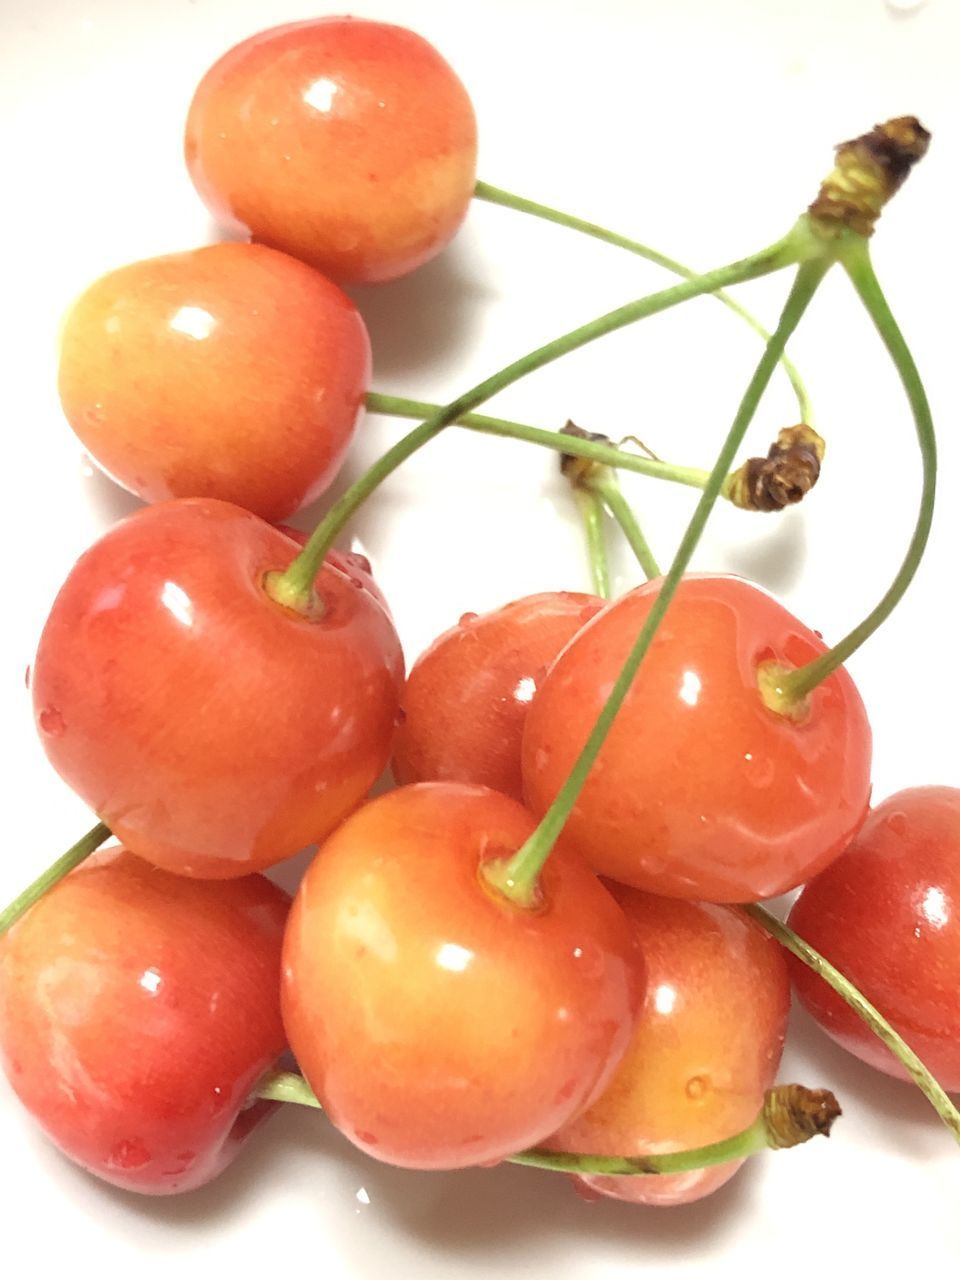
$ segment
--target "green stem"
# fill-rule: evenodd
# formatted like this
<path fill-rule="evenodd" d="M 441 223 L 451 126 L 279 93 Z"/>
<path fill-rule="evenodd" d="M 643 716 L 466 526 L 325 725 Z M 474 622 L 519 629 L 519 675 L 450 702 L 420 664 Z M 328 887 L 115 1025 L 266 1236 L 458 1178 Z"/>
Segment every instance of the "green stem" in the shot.
<path fill-rule="evenodd" d="M 462 426 L 480 434 L 521 440 L 548 448 L 560 453 L 573 454 L 602 464 L 695 488 L 703 489 L 710 473 L 700 468 L 685 467 L 626 452 L 610 444 L 570 436 L 506 419 L 466 412 L 451 425 Z M 370 391 L 365 399 L 369 412 L 412 419 L 425 419 L 441 411 L 442 405 Z"/>
<path fill-rule="evenodd" d="M 603 504 L 598 496 L 589 490 L 577 486 L 573 492 L 582 517 L 586 536 L 592 581 L 595 593 L 605 599 L 610 599 L 611 595 L 609 568 L 604 521 L 605 516 Z"/>
<path fill-rule="evenodd" d="M 628 251 L 685 278 L 692 279 L 697 273 L 679 262 L 636 240 L 619 234 L 601 226 L 509 192 L 482 181 L 477 181 L 474 193 L 477 198 L 558 224 Z M 792 385 L 798 402 L 801 421 L 813 426 L 813 412 L 808 392 L 798 371 L 790 359 L 784 353 L 780 362 Z M 766 343 L 771 334 L 750 312 L 721 289 L 713 292 L 715 299 L 746 322 Z"/>
<path fill-rule="evenodd" d="M 829 259 L 809 261 L 800 267 L 780 318 L 745 393 L 733 423 L 671 565 L 635 643 L 587 741 L 564 784 L 534 833 L 509 860 L 492 860 L 483 865 L 490 882 L 520 906 L 529 906 L 537 901 L 537 882 L 542 866 L 559 837 L 690 560 L 761 397 L 787 341 L 831 263 Z"/>
<path fill-rule="evenodd" d="M 53 886 L 84 860 L 109 838 L 111 832 L 103 823 L 99 822 L 49 867 L 0 913 L 0 936 L 6 933 L 19 918 Z"/>
<path fill-rule="evenodd" d="M 960 1113 L 927 1067 L 883 1016 L 861 993 L 851 981 L 789 927 L 759 904 L 748 904 L 743 909 L 750 915 L 785 948 L 804 963 L 834 990 L 857 1014 L 903 1065 L 927 1098 L 955 1139 L 960 1143 Z"/>
<path fill-rule="evenodd" d="M 661 571 L 632 509 L 623 494 L 615 474 L 602 472 L 588 481 L 590 487 L 601 499 L 619 526 L 648 581 L 660 576 Z"/>
<path fill-rule="evenodd" d="M 936 493 L 937 446 L 930 408 L 920 376 L 910 351 L 894 318 L 875 274 L 869 254 L 869 242 L 862 237 L 853 237 L 845 242 L 839 258 L 873 321 L 893 361 L 905 390 L 914 420 L 922 461 L 922 491 L 917 521 L 903 562 L 891 585 L 879 603 L 861 623 L 827 653 L 781 679 L 780 690 L 788 700 L 800 701 L 850 657 L 883 623 L 903 597 L 916 572 L 925 550 L 931 527 Z"/>
<path fill-rule="evenodd" d="M 266 588 L 275 601 L 308 614 L 317 608 L 313 584 L 325 557 L 345 524 L 374 490 L 408 458 L 458 418 L 529 373 L 617 329 L 728 284 L 756 278 L 808 257 L 815 261 L 824 256 L 825 246 L 802 217 L 791 232 L 783 239 L 762 252 L 617 308 L 533 351 L 490 376 L 428 418 L 383 455 L 333 506 L 287 571 L 269 574 Z"/>
<path fill-rule="evenodd" d="M 610 1156 L 531 1149 L 507 1158 L 509 1163 L 563 1172 L 593 1175 L 666 1175 L 696 1170 L 748 1157 L 761 1151 L 782 1149 L 801 1144 L 817 1134 L 827 1134 L 840 1112 L 835 1098 L 827 1090 L 810 1090 L 798 1085 L 775 1086 L 767 1092 L 762 1109 L 752 1124 L 731 1138 L 690 1150 L 637 1157 Z M 322 1110 L 321 1104 L 305 1079 L 296 1073 L 278 1071 L 263 1081 L 257 1089 L 256 1097 Z"/>

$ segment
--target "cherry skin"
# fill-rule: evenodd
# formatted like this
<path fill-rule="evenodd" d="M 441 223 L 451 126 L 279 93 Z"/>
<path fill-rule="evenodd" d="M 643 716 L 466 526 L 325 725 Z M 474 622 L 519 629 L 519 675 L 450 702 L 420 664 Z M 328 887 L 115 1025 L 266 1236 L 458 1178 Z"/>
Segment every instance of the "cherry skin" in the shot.
<path fill-rule="evenodd" d="M 98 854 L 56 886 L 0 939 L 0 1062 L 16 1094 L 52 1140 L 74 1162 L 116 1186 L 151 1195 L 196 1189 L 218 1174 L 274 1104 L 249 1101 L 254 1088 L 286 1050 L 279 1004 L 280 958 L 289 898 L 262 875 L 220 884 L 190 880 L 157 870 L 123 849 Z"/>
<path fill-rule="evenodd" d="M 176 497 L 213 497 L 231 501 L 275 522 L 322 494 L 337 473 L 360 416 L 370 379 L 370 345 L 364 323 L 352 301 L 336 286 L 300 261 L 262 246 L 227 243 L 135 263 L 103 276 L 82 295 L 67 317 L 62 337 L 58 390 L 67 420 L 89 453 L 120 484 L 149 502 Z"/>
<path fill-rule="evenodd" d="M 475 184 L 477 138 L 474 111 L 464 87 L 435 49 L 417 34 L 397 26 L 346 17 L 327 17 L 269 29 L 235 46 L 206 73 L 195 94 L 186 125 L 185 154 L 191 177 L 205 203 L 223 225 L 248 231 L 254 239 L 303 259 L 337 281 L 374 282 L 398 278 L 433 258 L 452 238 L 466 214 Z"/>
<path fill-rule="evenodd" d="M 285 534 L 235 506 L 210 499 L 183 499 L 146 508 L 117 525 L 80 558 L 56 599 L 41 638 L 32 676 L 35 717 L 43 744 L 55 769 L 119 837 L 145 858 L 168 870 L 210 878 L 237 876 L 269 866 L 328 834 L 363 799 L 389 759 L 403 676 L 402 656 L 392 622 L 373 596 L 327 565 L 315 582 L 323 612 L 309 618 L 275 603 L 264 591 L 265 574 L 289 566 L 297 547 Z"/>
<path fill-rule="evenodd" d="M 748 1127 L 760 1111 L 766 1091 L 774 1082 L 783 1047 L 791 994 L 786 965 L 778 945 L 737 908 L 661 898 L 618 885 L 613 892 L 635 931 L 646 964 L 647 992 L 626 1053 L 602 1097 L 543 1144 L 547 1148 L 604 1155 L 639 1156 L 693 1148 L 730 1138 Z M 703 1198 L 731 1179 L 743 1160 L 680 1174 L 659 1176 L 584 1175 L 579 1181 L 586 1189 L 619 1199 L 651 1205 L 679 1205 Z"/>
<path fill-rule="evenodd" d="M 790 926 L 845 974 L 893 1025 L 947 1090 L 960 1091 L 960 846 L 960 789 L 931 786 L 902 790 L 875 807 L 844 855 L 804 887 L 789 916 Z M 839 997 L 809 970 L 790 957 L 791 974 L 800 999 L 820 1025 L 839 1043 L 866 1063 L 906 1080 L 905 1069 Z"/>
<path fill-rule="evenodd" d="M 393 763 L 394 775 L 400 783 L 433 780 L 475 781 L 523 801 L 519 751 L 527 711 L 547 667 L 579 629 L 605 605 L 601 598 L 577 593 L 551 592 L 529 596 L 482 616 L 468 614 L 435 641 L 410 669 L 403 697 L 404 716 L 397 737 Z"/>
<path fill-rule="evenodd" d="M 568 822 L 565 838 L 599 873 L 650 892 L 720 902 L 741 902 L 771 897 L 799 884 L 838 856 L 863 821 L 869 802 L 871 736 L 863 705 L 849 676 L 841 668 L 815 689 L 799 721 L 769 709 L 758 690 L 758 668 L 769 662 L 796 669 L 826 650 L 822 642 L 765 592 L 738 578 L 695 574 L 682 581 Z M 556 795 L 587 738 L 660 587 L 654 581 L 612 603 L 574 638 L 551 668 L 528 713 L 523 739 L 523 774 L 526 797 L 535 813 L 542 814 Z"/>
<path fill-rule="evenodd" d="M 641 990 L 635 942 L 622 910 L 579 858 L 558 847 L 551 853 L 541 877 L 542 902 L 536 911 L 519 908 L 485 884 L 480 871 L 485 860 L 511 855 L 532 832 L 535 821 L 518 803 L 486 788 L 458 783 L 426 783 L 398 789 L 360 808 L 320 849 L 295 898 L 284 949 L 283 1014 L 292 1050 L 332 1121 L 359 1148 L 388 1163 L 422 1169 L 445 1169 L 495 1162 L 546 1137 L 590 1101 L 605 1083 L 626 1045 Z"/>

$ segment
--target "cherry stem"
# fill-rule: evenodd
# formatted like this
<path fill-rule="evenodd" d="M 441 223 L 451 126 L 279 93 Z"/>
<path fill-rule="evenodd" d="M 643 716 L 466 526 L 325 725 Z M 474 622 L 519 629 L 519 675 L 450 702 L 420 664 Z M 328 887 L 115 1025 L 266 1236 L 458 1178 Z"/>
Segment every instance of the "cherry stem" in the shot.
<path fill-rule="evenodd" d="M 466 413 L 457 418 L 452 425 L 465 427 L 477 433 L 521 440 L 602 464 L 695 488 L 703 489 L 710 473 L 700 468 L 686 467 L 627 452 L 611 444 L 579 438 L 506 419 L 479 414 Z M 433 403 L 370 391 L 365 399 L 368 411 L 386 415 L 414 419 L 425 419 L 440 411 L 443 407 Z"/>
<path fill-rule="evenodd" d="M 913 579 L 923 556 L 931 528 L 936 494 L 937 447 L 931 412 L 921 378 L 907 344 L 891 312 L 872 265 L 868 240 L 856 235 L 845 241 L 840 251 L 839 258 L 876 327 L 899 374 L 913 415 L 922 461 L 922 491 L 917 521 L 901 567 L 883 598 L 861 623 L 825 654 L 782 678 L 779 692 L 790 701 L 800 701 L 852 655 L 884 622 L 902 598 Z"/>
<path fill-rule="evenodd" d="M 841 1110 L 830 1090 L 812 1090 L 800 1085 L 777 1085 L 766 1093 L 763 1106 L 753 1123 L 741 1132 L 727 1139 L 690 1150 L 635 1157 L 609 1156 L 530 1149 L 507 1158 L 506 1162 L 556 1171 L 589 1175 L 666 1175 L 692 1171 L 748 1157 L 765 1150 L 785 1149 L 802 1143 L 819 1134 L 827 1135 Z M 305 1079 L 297 1073 L 279 1071 L 263 1080 L 256 1092 L 257 1098 L 296 1104 L 322 1111 L 322 1106 Z"/>
<path fill-rule="evenodd" d="M 788 926 L 759 904 L 747 904 L 743 909 L 786 949 L 799 959 L 833 989 L 854 1011 L 902 1064 L 927 1098 L 955 1139 L 960 1143 L 960 1112 L 928 1068 L 885 1018 L 848 978 Z"/>
<path fill-rule="evenodd" d="M 776 330 L 771 336 L 744 395 L 732 425 L 670 567 L 641 630 L 583 748 L 563 786 L 532 835 L 509 860 L 494 860 L 484 863 L 484 873 L 491 884 L 519 906 L 530 907 L 538 902 L 537 881 L 541 870 L 567 820 L 693 554 L 762 395 L 788 339 L 832 262 L 831 257 L 809 260 L 799 268 Z"/>
<path fill-rule="evenodd" d="M 661 571 L 632 509 L 624 496 L 616 475 L 605 468 L 587 477 L 585 485 L 601 499 L 621 530 L 648 581 L 661 575 Z"/>
<path fill-rule="evenodd" d="M 578 486 L 573 492 L 581 514 L 585 530 L 591 574 L 595 594 L 605 599 L 610 599 L 611 591 L 606 536 L 604 527 L 605 513 L 603 504 L 599 496 L 591 490 Z"/>
<path fill-rule="evenodd" d="M 619 307 L 538 348 L 498 371 L 429 417 L 382 456 L 330 509 L 298 556 L 284 572 L 271 575 L 266 590 L 278 602 L 308 614 L 315 612 L 317 602 L 313 585 L 322 564 L 340 532 L 362 503 L 408 458 L 458 418 L 529 373 L 609 333 L 723 286 L 759 277 L 809 257 L 815 260 L 824 256 L 824 245 L 802 218 L 786 237 L 759 253 Z"/>
<path fill-rule="evenodd" d="M 540 203 L 524 198 L 482 181 L 478 181 L 474 191 L 476 198 L 549 221 L 626 250 L 652 263 L 688 279 L 693 279 L 697 276 L 693 270 L 647 245 L 598 225 Z M 792 385 L 798 402 L 800 418 L 809 425 L 813 425 L 813 413 L 809 395 L 801 377 L 793 362 L 784 353 L 780 362 Z M 766 343 L 771 334 L 750 312 L 729 295 L 721 290 L 715 290 L 713 297 L 746 322 Z"/>
<path fill-rule="evenodd" d="M 109 829 L 103 822 L 99 822 L 52 864 L 0 913 L 0 936 L 6 933 L 21 916 L 56 884 L 105 842 L 112 835 Z"/>

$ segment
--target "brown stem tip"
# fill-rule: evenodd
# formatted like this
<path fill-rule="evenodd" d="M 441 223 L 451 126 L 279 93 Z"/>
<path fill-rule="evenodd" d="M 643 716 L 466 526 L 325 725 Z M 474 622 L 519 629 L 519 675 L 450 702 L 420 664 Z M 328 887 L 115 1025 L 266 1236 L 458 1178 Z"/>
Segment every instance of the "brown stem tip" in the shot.
<path fill-rule="evenodd" d="M 782 429 L 765 457 L 750 458 L 737 470 L 731 473 L 724 482 L 722 493 L 736 506 L 744 510 L 768 512 L 779 511 L 788 505 L 797 503 L 812 489 L 818 480 L 825 451 L 825 441 L 806 423 Z"/>
<path fill-rule="evenodd" d="M 765 1098 L 763 1112 L 769 1147 L 773 1149 L 784 1149 L 803 1143 L 817 1135 L 829 1136 L 833 1124 L 842 1112 L 835 1095 L 828 1089 L 811 1089 L 795 1084 L 776 1085 L 768 1091 Z"/>
<path fill-rule="evenodd" d="M 836 166 L 821 186 L 818 198 L 808 207 L 812 218 L 824 234 L 835 237 L 844 227 L 868 238 L 873 232 L 875 223 L 886 203 L 902 185 L 915 163 L 926 154 L 931 136 L 915 116 L 903 116 L 877 125 L 869 132 L 836 148 Z"/>
<path fill-rule="evenodd" d="M 605 464 L 599 463 L 584 457 L 562 453 L 558 459 L 562 475 L 568 479 L 574 488 L 583 486 L 593 477 L 605 469 Z M 609 445 L 613 443 L 610 438 L 600 433 L 589 432 L 569 420 L 561 429 L 561 434 L 565 434 L 576 438 Z"/>

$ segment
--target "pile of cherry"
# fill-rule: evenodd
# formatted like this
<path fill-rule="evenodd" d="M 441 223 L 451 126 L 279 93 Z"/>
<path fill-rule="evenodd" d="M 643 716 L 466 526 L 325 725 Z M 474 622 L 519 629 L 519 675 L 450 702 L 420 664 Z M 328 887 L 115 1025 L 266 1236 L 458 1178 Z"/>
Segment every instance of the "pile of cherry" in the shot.
<path fill-rule="evenodd" d="M 199 193 L 225 226 L 254 238 L 134 264 L 98 280 L 71 310 L 63 334 L 59 391 L 68 421 L 97 463 L 150 505 L 114 527 L 79 559 L 52 607 L 31 674 L 37 727 L 52 765 L 100 819 L 91 849 L 113 832 L 121 846 L 93 854 L 49 889 L 0 939 L 0 1060 L 19 1098 L 68 1157 L 115 1185 L 153 1194 L 191 1189 L 213 1178 L 282 1095 L 288 1051 L 335 1127 L 371 1156 L 406 1167 L 449 1169 L 501 1161 L 533 1148 L 597 1157 L 572 1166 L 595 1191 L 648 1203 L 683 1203 L 722 1185 L 749 1151 L 672 1176 L 605 1173 L 604 1157 L 638 1157 L 724 1143 L 752 1126 L 779 1067 L 792 983 L 830 1035 L 885 1072 L 903 1068 L 850 1008 L 740 906 L 805 885 L 789 921 L 877 1005 L 947 1089 L 960 1089 L 960 926 L 960 791 L 938 786 L 901 793 L 870 810 L 870 729 L 859 695 L 841 666 L 785 711 L 763 696 L 764 675 L 797 671 L 827 652 L 823 642 L 762 590 L 739 578 L 685 575 L 569 816 L 541 834 L 663 585 L 657 578 L 614 602 L 570 592 L 535 595 L 481 617 L 467 615 L 417 661 L 408 677 L 389 609 L 363 557 L 332 551 L 304 582 L 302 539 L 279 524 L 328 488 L 344 457 L 368 394 L 371 352 L 362 319 L 339 283 L 393 279 L 425 263 L 453 237 L 475 190 L 476 126 L 467 93 L 438 53 L 414 33 L 370 21 L 327 19 L 264 32 L 232 50 L 205 75 L 189 112 L 185 155 Z M 320 846 L 293 902 L 260 872 L 314 842 Z M 390 762 L 399 787 L 369 802 L 365 797 Z"/>

